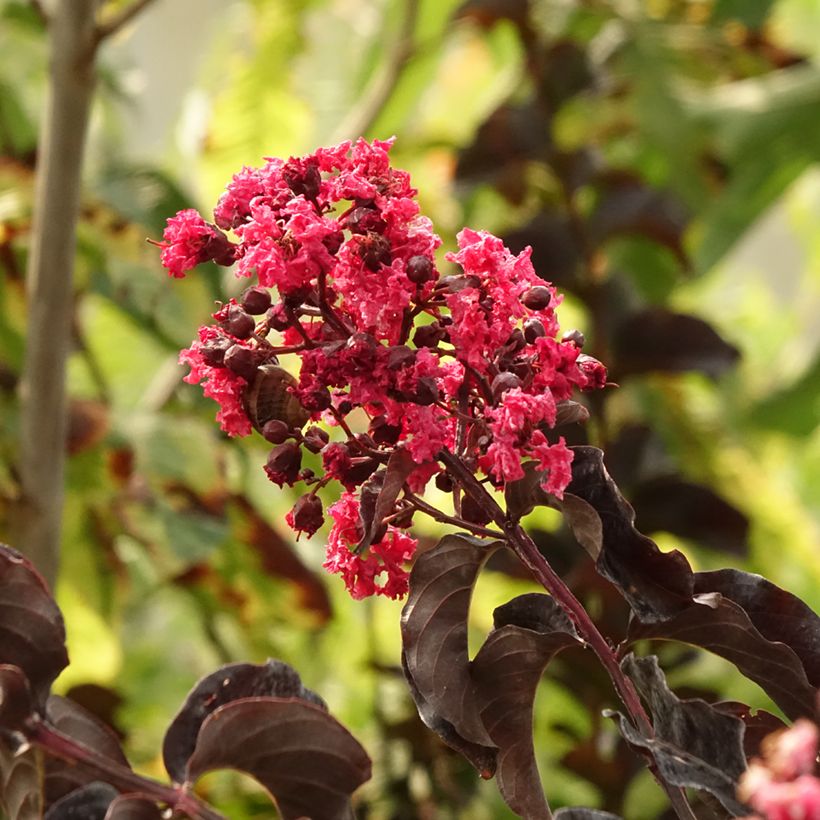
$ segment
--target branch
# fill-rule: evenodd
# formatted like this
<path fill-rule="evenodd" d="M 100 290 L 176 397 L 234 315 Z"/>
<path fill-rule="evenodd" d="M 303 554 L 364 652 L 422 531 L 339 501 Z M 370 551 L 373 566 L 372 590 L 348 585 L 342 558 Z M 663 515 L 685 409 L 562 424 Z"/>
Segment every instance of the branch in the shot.
<path fill-rule="evenodd" d="M 348 114 L 336 130 L 330 141 L 334 143 L 364 135 L 370 130 L 381 111 L 395 89 L 406 65 L 415 52 L 414 35 L 419 9 L 419 0 L 405 0 L 405 12 L 400 31 L 388 59 L 360 98 L 358 103 Z"/>
<path fill-rule="evenodd" d="M 70 344 L 74 260 L 84 145 L 95 82 L 94 43 L 96 0 L 62 0 L 55 8 L 49 26 L 50 52 L 49 94 L 46 113 L 40 130 L 33 226 L 27 273 L 28 319 L 26 349 L 22 374 L 19 467 L 21 497 L 12 514 L 11 537 L 16 546 L 27 554 L 53 588 L 59 560 L 66 426 L 65 366 Z"/>
<path fill-rule="evenodd" d="M 106 22 L 98 24 L 95 36 L 96 42 L 99 43 L 116 33 L 126 25 L 154 0 L 133 0 L 133 2 L 116 13 L 111 15 Z"/>

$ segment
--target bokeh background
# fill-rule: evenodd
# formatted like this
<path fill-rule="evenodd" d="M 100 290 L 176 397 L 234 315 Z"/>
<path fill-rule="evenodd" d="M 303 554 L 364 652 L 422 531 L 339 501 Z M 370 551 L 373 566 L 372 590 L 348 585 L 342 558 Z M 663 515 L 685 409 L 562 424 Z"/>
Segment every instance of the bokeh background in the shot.
<path fill-rule="evenodd" d="M 508 818 L 493 783 L 486 784 L 419 723 L 398 668 L 400 601 L 348 601 L 339 581 L 322 574 L 323 533 L 297 545 L 282 519 L 298 495 L 269 484 L 260 468 L 268 450 L 260 436 L 229 442 L 213 422 L 215 406 L 183 382 L 177 356 L 212 312 L 214 303 L 242 289 L 229 272 L 205 265 L 181 282 L 169 281 L 146 237 L 160 239 L 166 218 L 185 206 L 209 212 L 231 174 L 268 156 L 292 156 L 357 136 L 396 138 L 393 161 L 411 172 L 423 206 L 450 250 L 462 225 L 500 233 L 516 251 L 532 244 L 537 272 L 565 292 L 561 325 L 584 330 L 588 351 L 605 361 L 619 386 L 594 399 L 591 422 L 575 438 L 605 448 L 608 468 L 637 510 L 637 524 L 665 549 L 680 548 L 698 570 L 734 566 L 761 573 L 818 608 L 820 598 L 820 5 L 818 0 L 254 0 L 157 0 L 103 49 L 86 161 L 74 290 L 73 347 L 68 370 L 71 407 L 63 556 L 56 593 L 67 623 L 71 663 L 55 690 L 73 696 L 115 726 L 139 770 L 163 778 L 159 749 L 164 729 L 194 682 L 222 663 L 278 657 L 292 664 L 368 749 L 375 762 L 374 778 L 357 796 L 361 818 Z M 26 2 L 0 1 L 0 539 L 16 496 L 17 394 L 25 341 L 25 271 L 47 56 L 44 28 Z M 550 803 L 599 806 L 638 820 L 662 817 L 665 800 L 599 711 L 614 702 L 608 682 L 581 653 L 553 663 L 535 704 L 536 749 Z M 527 520 L 541 547 L 614 639 L 622 634 L 627 612 L 550 510 L 539 510 Z M 738 700 L 778 713 L 766 696 L 725 661 L 680 647 L 657 646 L 678 694 Z M 471 618 L 476 646 L 491 626 L 492 607 L 535 586 L 512 565 L 496 561 L 478 581 Z M 202 791 L 233 819 L 276 815 L 250 779 L 223 774 L 206 777 Z M 428 545 L 444 532 L 439 525 L 418 520 L 417 532 Z"/>

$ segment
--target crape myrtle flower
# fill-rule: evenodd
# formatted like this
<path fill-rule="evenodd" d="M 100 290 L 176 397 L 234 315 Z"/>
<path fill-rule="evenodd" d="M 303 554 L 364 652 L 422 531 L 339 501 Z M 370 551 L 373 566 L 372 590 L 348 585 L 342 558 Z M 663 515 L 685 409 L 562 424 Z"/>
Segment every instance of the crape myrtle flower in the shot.
<path fill-rule="evenodd" d="M 820 820 L 820 779 L 815 776 L 818 748 L 818 726 L 804 718 L 796 721 L 792 727 L 777 732 L 765 738 L 761 746 L 762 757 L 753 759 L 739 782 L 738 797 L 753 808 L 757 813 L 746 820 Z"/>
<path fill-rule="evenodd" d="M 314 485 L 286 517 L 293 530 L 311 535 L 320 527 L 325 513 L 316 492 L 332 481 L 344 488 L 342 499 L 328 509 L 331 524 L 325 568 L 341 576 L 353 597 L 377 594 L 400 598 L 407 590 L 407 564 L 417 543 L 404 531 L 430 478 L 454 491 L 454 483 L 440 465 L 440 454 L 447 450 L 499 488 L 524 476 L 523 461 L 537 463 L 545 490 L 560 498 L 571 477 L 572 453 L 561 438 L 551 434 L 559 407 L 578 390 L 598 389 L 606 385 L 606 367 L 581 351 L 584 337 L 577 330 L 560 338 L 556 310 L 562 297 L 533 271 L 529 248 L 516 255 L 492 234 L 465 228 L 458 236 L 458 249 L 444 257 L 450 267 L 443 276 L 435 257 L 441 241 L 420 209 L 408 174 L 389 163 L 390 141 L 361 139 L 286 160 L 270 158 L 259 168 L 245 167 L 234 176 L 216 205 L 213 225 L 191 209 L 168 220 L 161 261 L 176 278 L 206 259 L 229 265 L 249 286 L 241 298 L 222 305 L 179 359 L 190 366 L 187 382 L 198 383 L 221 406 L 216 418 L 228 436 L 245 436 L 255 429 L 274 445 L 263 469 L 278 486 Z M 361 487 L 403 453 L 402 490 L 384 521 L 364 523 Z M 319 454 L 324 474 L 318 477 L 302 466 L 302 450 Z M 464 522 L 487 520 L 473 499 L 463 498 Z M 315 426 L 302 430 L 309 419 L 333 430 L 332 440 Z"/>

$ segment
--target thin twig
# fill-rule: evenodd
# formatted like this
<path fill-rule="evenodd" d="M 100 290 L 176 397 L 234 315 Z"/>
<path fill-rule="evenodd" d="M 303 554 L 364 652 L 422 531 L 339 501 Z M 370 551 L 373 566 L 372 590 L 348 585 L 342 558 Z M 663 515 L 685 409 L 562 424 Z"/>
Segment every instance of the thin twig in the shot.
<path fill-rule="evenodd" d="M 434 507 L 428 504 L 409 491 L 405 491 L 404 498 L 409 501 L 412 505 L 432 518 L 443 523 L 448 523 L 469 531 L 475 534 L 496 539 L 504 539 L 505 537 L 503 533 L 465 520 L 461 518 L 450 516 L 440 511 Z"/>
<path fill-rule="evenodd" d="M 404 16 L 398 37 L 391 50 L 388 59 L 360 98 L 358 105 L 351 109 L 334 134 L 331 142 L 338 142 L 344 139 L 356 138 L 367 133 L 371 128 L 395 89 L 406 65 L 415 52 L 414 36 L 419 8 L 419 0 L 406 0 L 404 7 Z"/>
<path fill-rule="evenodd" d="M 126 25 L 154 0 L 135 0 L 131 4 L 125 7 L 118 12 L 110 16 L 107 21 L 98 24 L 96 30 L 96 41 L 98 43 L 111 36 L 121 29 Z"/>

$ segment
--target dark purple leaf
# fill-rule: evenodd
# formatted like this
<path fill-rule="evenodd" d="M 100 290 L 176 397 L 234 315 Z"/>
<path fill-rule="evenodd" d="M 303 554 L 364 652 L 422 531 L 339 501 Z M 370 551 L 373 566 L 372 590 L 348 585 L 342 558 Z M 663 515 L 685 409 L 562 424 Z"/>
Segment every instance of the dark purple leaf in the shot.
<path fill-rule="evenodd" d="M 109 806 L 118 794 L 117 790 L 112 786 L 106 783 L 95 781 L 65 796 L 52 805 L 46 813 L 43 820 L 104 820 Z"/>
<path fill-rule="evenodd" d="M 737 363 L 740 354 L 738 349 L 721 338 L 711 325 L 696 316 L 674 313 L 661 307 L 651 307 L 632 314 L 618 325 L 613 336 L 613 358 L 608 362 L 616 380 L 625 376 L 650 372 L 671 372 L 700 371 L 715 380 Z"/>
<path fill-rule="evenodd" d="M 749 522 L 745 515 L 708 487 L 686 481 L 676 476 L 663 476 L 640 483 L 630 495 L 637 519 L 641 524 L 641 529 L 646 532 L 666 531 L 713 549 L 740 555 L 746 554 Z"/>
<path fill-rule="evenodd" d="M 612 237 L 622 235 L 636 235 L 649 238 L 667 247 L 676 255 L 683 266 L 688 268 L 690 264 L 683 245 L 683 235 L 688 223 L 688 216 L 682 204 L 671 194 L 649 187 L 632 174 L 620 172 L 610 172 L 599 180 L 600 197 L 597 204 L 588 221 L 586 231 L 593 246 L 600 246 Z"/>
<path fill-rule="evenodd" d="M 555 820 L 622 820 L 619 816 L 606 811 L 584 808 L 573 807 L 571 808 L 563 808 L 557 811 L 554 816 Z"/>
<path fill-rule="evenodd" d="M 668 620 L 643 624 L 635 620 L 630 625 L 629 634 L 630 640 L 655 638 L 680 641 L 704 648 L 732 662 L 747 677 L 758 684 L 789 717 L 813 716 L 816 708 L 816 690 L 809 682 L 800 659 L 788 645 L 768 640 L 758 630 L 742 607 L 719 593 L 705 593 L 699 594 L 691 606 Z"/>
<path fill-rule="evenodd" d="M 572 230 L 569 218 L 564 214 L 557 211 L 541 211 L 524 227 L 504 235 L 503 240 L 513 253 L 519 253 L 526 247 L 532 247 L 532 263 L 537 274 L 543 279 L 552 283 L 561 288 L 570 288 L 577 287 L 576 274 L 582 255 Z"/>
<path fill-rule="evenodd" d="M 397 448 L 390 456 L 385 472 L 379 471 L 369 478 L 362 487 L 360 511 L 365 534 L 362 540 L 356 547 L 360 551 L 370 546 L 382 525 L 383 520 L 394 511 L 394 505 L 408 477 L 418 466 L 408 451 L 403 448 Z"/>
<path fill-rule="evenodd" d="M 498 787 L 507 804 L 519 815 L 532 818 L 549 816 L 549 807 L 542 788 L 534 753 L 532 733 L 533 703 L 538 683 L 545 667 L 556 653 L 569 646 L 580 644 L 577 634 L 566 616 L 548 595 L 530 594 L 517 597 L 494 612 L 495 629 L 490 633 L 471 665 L 471 672 L 478 700 L 481 705 L 481 717 L 490 737 L 498 748 Z"/>
<path fill-rule="evenodd" d="M 269 660 L 263 665 L 237 663 L 224 666 L 199 681 L 186 698 L 185 702 L 167 730 L 163 744 L 163 759 L 167 770 L 176 783 L 185 781 L 188 762 L 195 749 L 199 732 L 204 721 L 218 708 L 235 700 L 264 696 L 280 698 L 298 698 L 326 710 L 325 704 L 320 697 L 302 685 L 299 675 L 292 667 L 278 660 Z"/>
<path fill-rule="evenodd" d="M 686 558 L 678 551 L 662 552 L 653 541 L 638 531 L 634 525 L 634 511 L 623 497 L 604 467 L 602 451 L 592 446 L 573 447 L 572 480 L 566 491 L 589 506 L 571 505 L 566 510 L 569 526 L 577 529 L 584 539 L 586 551 L 592 551 L 597 531 L 589 509 L 593 509 L 601 521 L 600 544 L 596 566 L 599 572 L 618 587 L 638 617 L 644 622 L 664 620 L 687 608 L 691 602 L 693 591 L 693 574 Z"/>
<path fill-rule="evenodd" d="M 119 796 L 111 803 L 105 816 L 104 820 L 162 820 L 163 816 L 156 804 L 151 800 L 139 795 L 129 794 Z"/>
<path fill-rule="evenodd" d="M 50 725 L 65 735 L 126 767 L 129 765 L 114 731 L 85 709 L 69 699 L 51 695 L 46 704 L 46 717 Z M 44 787 L 47 803 L 52 803 L 72 791 L 86 785 L 94 779 L 81 768 L 53 756 L 46 758 Z"/>
<path fill-rule="evenodd" d="M 32 715 L 34 708 L 29 682 L 22 670 L 13 665 L 1 664 L 0 669 L 0 731 L 7 732 L 15 732 L 23 729 L 26 722 Z"/>
<path fill-rule="evenodd" d="M 724 701 L 713 704 L 715 709 L 743 720 L 745 727 L 743 742 L 745 755 L 748 761 L 754 756 L 759 756 L 761 743 L 765 737 L 774 732 L 787 728 L 787 724 L 771 713 L 761 709 L 752 714 L 750 707 L 742 703 L 731 701 Z"/>
<path fill-rule="evenodd" d="M 272 794 L 284 819 L 307 817 L 335 820 L 349 817 L 349 796 L 371 776 L 371 762 L 364 750 L 348 731 L 321 707 L 297 698 L 252 697 L 228 703 L 209 715 L 200 729 L 194 754 L 188 762 L 186 781 L 193 782 L 207 771 L 225 768 L 235 769 L 251 775 Z"/>
<path fill-rule="evenodd" d="M 411 571 L 409 582 L 409 596 L 402 612 L 401 623 L 402 643 L 407 675 L 432 714 L 452 725 L 460 737 L 482 746 L 493 745 L 483 725 L 473 696 L 469 668 L 467 622 L 472 591 L 479 570 L 490 554 L 503 544 L 498 541 L 490 542 L 464 535 L 447 535 L 433 548 L 418 557 Z"/>
<path fill-rule="evenodd" d="M 809 682 L 814 687 L 820 687 L 820 617 L 812 609 L 796 596 L 758 575 L 733 569 L 724 569 L 716 571 L 695 573 L 695 592 L 700 593 L 717 592 L 741 606 L 760 633 L 769 640 L 784 643 L 792 649 L 801 661 Z"/>
<path fill-rule="evenodd" d="M 419 716 L 424 724 L 439 736 L 442 741 L 463 756 L 476 770 L 483 779 L 489 779 L 494 775 L 497 767 L 497 749 L 493 746 L 486 746 L 468 741 L 459 734 L 450 722 L 439 716 L 421 694 L 407 668 L 406 658 L 402 652 L 402 669 L 405 675 L 410 693 L 416 705 Z"/>
<path fill-rule="evenodd" d="M 38 710 L 44 706 L 51 685 L 57 676 L 69 663 L 65 645 L 65 630 L 62 616 L 43 579 L 27 559 L 11 548 L 0 545 L 0 663 L 18 666 L 27 677 Z"/>
<path fill-rule="evenodd" d="M 736 816 L 748 811 L 735 797 L 737 780 L 746 768 L 743 746 L 744 725 L 742 720 L 722 712 L 700 699 L 680 700 L 669 688 L 655 656 L 637 658 L 630 654 L 622 662 L 622 668 L 633 680 L 652 717 L 654 737 L 644 737 L 623 715 L 618 715 L 621 731 L 629 743 L 650 752 L 661 777 L 671 785 L 705 790 L 718 798 L 725 808 Z"/>

